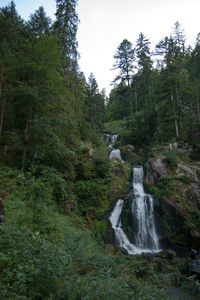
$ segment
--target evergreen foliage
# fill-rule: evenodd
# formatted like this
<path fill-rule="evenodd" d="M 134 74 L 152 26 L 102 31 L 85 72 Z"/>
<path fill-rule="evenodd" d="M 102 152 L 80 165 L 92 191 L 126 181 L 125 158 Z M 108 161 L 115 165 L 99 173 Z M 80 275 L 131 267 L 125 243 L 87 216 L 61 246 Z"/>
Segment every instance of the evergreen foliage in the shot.
<path fill-rule="evenodd" d="M 129 70 L 135 69 L 134 74 L 129 72 L 129 85 L 124 85 L 124 78 L 119 76 L 120 83 L 112 89 L 106 110 L 105 121 L 111 121 L 123 119 L 128 120 L 127 125 L 127 130 L 122 133 L 126 135 L 126 143 L 132 143 L 140 148 L 147 144 L 168 142 L 173 139 L 182 140 L 189 143 L 193 146 L 194 152 L 191 157 L 198 159 L 198 144 L 200 128 L 199 115 L 199 90 L 198 69 L 199 64 L 198 60 L 199 46 L 199 34 L 194 49 L 185 46 L 185 39 L 184 32 L 181 27 L 180 23 L 176 22 L 172 34 L 168 37 L 166 37 L 157 44 L 155 51 L 151 54 L 150 47 L 150 42 L 141 32 L 136 42 L 135 48 L 131 48 L 135 55 L 135 59 L 130 61 Z M 117 48 L 117 54 L 125 41 L 125 39 Z M 116 66 L 122 73 L 122 68 L 119 62 Z M 114 58 L 119 57 L 115 53 Z"/>
<path fill-rule="evenodd" d="M 111 92 L 108 104 L 104 90 L 99 91 L 95 76 L 91 73 L 88 79 L 79 70 L 76 34 L 78 26 L 78 16 L 76 10 L 77 0 L 56 0 L 56 18 L 54 22 L 47 17 L 43 7 L 39 7 L 26 23 L 18 14 L 13 1 L 7 6 L 0 9 L 0 174 L 0 205 L 5 211 L 5 216 L 0 215 L 0 299 L 148 299 L 150 294 L 157 299 L 162 299 L 162 293 L 152 287 L 152 283 L 143 279 L 135 260 L 115 250 L 107 251 L 103 242 L 106 229 L 106 214 L 115 200 L 128 191 L 128 182 L 130 174 L 129 165 L 116 164 L 108 159 L 109 152 L 101 138 L 105 121 L 113 121 L 109 130 L 114 132 L 120 129 L 124 134 L 119 139 L 121 145 L 134 144 L 136 151 L 140 151 L 142 146 L 146 154 L 154 141 L 165 142 L 175 137 L 191 142 L 194 148 L 190 158 L 199 159 L 199 134 L 200 116 L 199 87 L 200 75 L 199 70 L 200 46 L 198 37 L 194 50 L 186 49 L 184 36 L 179 23 L 176 23 L 173 35 L 162 40 L 157 46 L 157 53 L 160 57 L 159 67 L 153 67 L 149 41 L 141 32 L 134 48 L 125 38 L 118 48 L 114 57 L 116 61 L 114 68 L 119 69 L 118 83 Z M 176 165 L 176 153 L 171 151 L 167 154 L 164 162 L 172 168 Z M 171 178 L 165 178 L 161 183 L 161 191 L 166 182 L 173 187 Z M 145 274 L 151 276 L 154 271 L 151 263 Z M 195 212 L 193 219 L 199 225 L 199 213 Z M 178 181 L 186 182 L 188 178 L 182 178 Z"/>

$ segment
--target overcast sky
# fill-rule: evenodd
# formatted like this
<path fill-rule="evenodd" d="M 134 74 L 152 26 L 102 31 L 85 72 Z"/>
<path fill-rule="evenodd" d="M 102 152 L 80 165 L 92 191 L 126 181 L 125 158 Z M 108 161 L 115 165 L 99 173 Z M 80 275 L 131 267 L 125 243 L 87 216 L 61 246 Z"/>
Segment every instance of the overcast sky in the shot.
<path fill-rule="evenodd" d="M 156 43 L 166 36 L 169 36 L 176 21 L 180 22 L 185 31 L 187 40 L 187 44 L 194 46 L 195 40 L 197 35 L 200 31 L 200 0 L 80 0 L 77 9 L 80 21 L 77 38 L 79 45 L 79 52 L 81 56 L 79 63 L 81 69 L 85 74 L 87 79 L 91 71 L 93 72 L 100 90 L 105 87 L 108 95 L 111 88 L 110 84 L 115 77 L 115 73 L 111 70 L 114 62 L 113 58 L 118 46 L 125 38 L 132 42 L 134 46 L 140 32 L 143 32 L 146 37 L 152 42 L 152 50 Z M 56 5 L 54 0 L 15 0 L 17 10 L 21 17 L 27 20 L 30 14 L 34 12 L 40 6 L 44 6 L 47 15 L 54 19 Z M 7 5 L 10 1 L 5 0 L 0 0 L 0 7 Z"/>

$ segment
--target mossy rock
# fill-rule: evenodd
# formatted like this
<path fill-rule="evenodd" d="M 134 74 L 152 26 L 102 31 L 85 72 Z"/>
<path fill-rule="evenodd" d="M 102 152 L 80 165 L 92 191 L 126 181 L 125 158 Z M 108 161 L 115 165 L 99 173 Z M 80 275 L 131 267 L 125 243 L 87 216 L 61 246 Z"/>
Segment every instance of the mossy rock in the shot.
<path fill-rule="evenodd" d="M 174 259 L 175 257 L 176 259 L 176 253 L 175 251 L 171 249 L 166 249 L 168 250 L 161 251 L 161 252 L 157 254 L 157 257 L 164 259 L 166 259 L 170 261 Z"/>

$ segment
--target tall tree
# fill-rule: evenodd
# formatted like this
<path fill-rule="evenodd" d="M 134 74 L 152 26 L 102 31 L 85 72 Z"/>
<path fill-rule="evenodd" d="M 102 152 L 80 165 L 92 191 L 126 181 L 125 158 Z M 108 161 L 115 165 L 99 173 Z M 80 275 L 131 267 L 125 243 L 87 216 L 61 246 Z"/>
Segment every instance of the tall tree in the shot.
<path fill-rule="evenodd" d="M 36 35 L 36 36 L 40 38 L 43 36 L 41 35 L 47 34 L 47 36 L 50 32 L 51 19 L 48 17 L 47 17 L 43 7 L 42 6 L 37 10 L 36 10 L 34 14 L 31 14 L 30 19 L 28 23 L 28 25 L 32 33 Z"/>
<path fill-rule="evenodd" d="M 76 11 L 77 0 L 56 0 L 56 20 L 54 24 L 54 28 L 56 33 L 59 37 L 61 51 L 64 57 L 64 65 L 65 71 L 71 71 L 77 68 L 77 58 L 78 54 L 77 49 L 77 42 L 76 37 L 78 26 L 78 17 Z"/>
<path fill-rule="evenodd" d="M 129 105 L 128 111 L 130 111 L 127 116 L 130 114 L 132 118 L 133 114 L 133 104 L 131 90 L 130 91 L 131 82 L 133 75 L 134 71 L 135 51 L 132 46 L 132 43 L 130 42 L 126 39 L 124 39 L 120 44 L 118 47 L 116 52 L 114 56 L 115 62 L 113 66 L 115 71 L 115 69 L 119 69 L 119 75 L 114 79 L 114 83 L 115 82 L 119 80 L 120 82 L 120 86 L 127 85 L 126 98 L 127 96 L 129 103 L 128 107 Z"/>
<path fill-rule="evenodd" d="M 93 73 L 91 73 L 88 79 L 87 88 L 88 93 L 87 102 L 88 120 L 90 123 L 92 128 L 95 129 L 96 127 L 96 129 L 101 127 L 103 121 L 104 109 L 104 97 L 105 95 L 100 93 L 98 87 L 98 85 Z"/>
<path fill-rule="evenodd" d="M 113 66 L 114 68 L 114 70 L 119 70 L 119 75 L 115 78 L 114 82 L 119 80 L 124 83 L 126 83 L 128 87 L 130 87 L 131 79 L 133 74 L 134 66 L 134 62 L 135 58 L 134 54 L 134 50 L 132 47 L 132 43 L 130 42 L 126 39 L 124 39 L 120 44 L 118 47 L 116 52 L 114 56 L 115 62 Z"/>
<path fill-rule="evenodd" d="M 150 105 L 150 100 L 151 80 L 151 73 L 153 64 L 151 59 L 150 52 L 150 41 L 145 37 L 143 33 L 140 33 L 138 38 L 136 42 L 136 50 L 138 70 L 137 77 L 137 91 L 136 89 L 137 95 L 138 101 L 137 101 L 141 108 L 143 107 L 143 108 L 147 109 Z"/>

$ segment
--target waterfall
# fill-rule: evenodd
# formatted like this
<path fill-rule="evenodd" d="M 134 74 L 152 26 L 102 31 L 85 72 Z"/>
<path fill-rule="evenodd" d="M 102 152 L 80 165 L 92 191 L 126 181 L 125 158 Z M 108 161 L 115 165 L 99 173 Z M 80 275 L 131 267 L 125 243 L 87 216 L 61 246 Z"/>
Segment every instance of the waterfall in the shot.
<path fill-rule="evenodd" d="M 112 143 L 114 144 L 118 136 L 118 134 L 114 134 L 111 139 Z"/>
<path fill-rule="evenodd" d="M 121 157 L 121 153 L 119 149 L 113 149 L 110 154 L 109 157 L 111 160 L 118 159 L 123 163 L 124 163 L 124 162 Z"/>
<path fill-rule="evenodd" d="M 109 218 L 115 233 L 116 240 L 119 245 L 120 246 L 126 249 L 129 254 L 138 254 L 152 252 L 159 252 L 159 242 L 158 237 L 156 233 L 154 218 L 153 198 L 151 195 L 144 193 L 143 183 L 143 179 L 144 175 L 142 166 L 138 166 L 133 168 L 133 192 L 131 202 L 131 212 L 133 223 L 133 237 L 134 242 L 131 243 L 122 228 L 121 217 L 123 206 L 124 201 L 120 199 L 117 202 Z"/>
<path fill-rule="evenodd" d="M 143 186 L 143 178 L 144 176 L 142 167 L 134 167 L 133 170 L 133 192 L 132 211 L 133 221 L 135 225 L 134 235 L 135 239 L 135 243 L 139 248 L 146 249 L 159 250 L 159 244 L 158 237 L 156 233 L 154 218 L 153 198 L 150 194 L 145 194 Z"/>
<path fill-rule="evenodd" d="M 115 148 L 114 142 L 115 142 L 118 136 L 118 134 L 114 134 L 111 138 L 112 144 L 109 145 L 109 147 L 113 150 L 110 153 L 109 158 L 110 160 L 114 160 L 117 159 L 121 161 L 123 164 L 124 162 L 121 157 L 121 153 L 119 149 Z"/>
<path fill-rule="evenodd" d="M 105 138 L 106 143 L 109 143 L 110 141 L 110 134 L 107 134 Z"/>
<path fill-rule="evenodd" d="M 130 243 L 128 238 L 125 233 L 121 227 L 121 220 L 120 218 L 123 206 L 123 200 L 119 199 L 116 204 L 109 218 L 113 228 L 115 232 L 115 236 L 119 246 L 125 248 L 129 254 L 134 254 L 137 252 L 137 248 L 132 244 Z"/>

